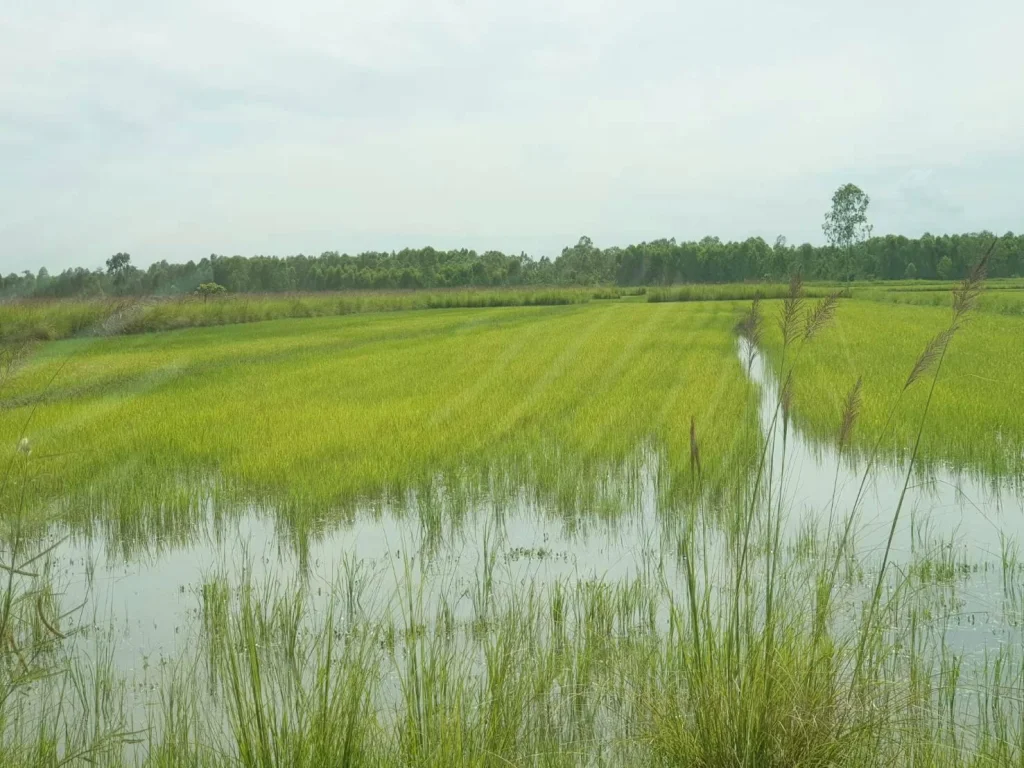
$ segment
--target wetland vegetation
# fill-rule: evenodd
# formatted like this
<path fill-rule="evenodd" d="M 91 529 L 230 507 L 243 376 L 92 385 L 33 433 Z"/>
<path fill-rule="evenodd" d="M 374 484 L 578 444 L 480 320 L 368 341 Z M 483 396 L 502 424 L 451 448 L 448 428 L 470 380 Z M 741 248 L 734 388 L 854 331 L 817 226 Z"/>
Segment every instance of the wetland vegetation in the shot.
<path fill-rule="evenodd" d="M 954 3 L 489 2 L 392 0 L 5 2 L 0 3 L 0 368 L 0 768 L 1024 768 L 1024 57 L 1024 2 Z"/>
<path fill-rule="evenodd" d="M 5 599 L 0 609 L 0 763 L 15 765 L 702 765 L 707 766 L 1016 765 L 1023 759 L 1024 577 L 1019 558 L 1024 467 L 1024 322 L 991 301 L 1016 302 L 1021 285 L 991 280 L 985 294 L 979 272 L 960 284 L 722 286 L 625 292 L 619 289 L 212 298 L 125 306 L 114 319 L 105 301 L 5 306 L 6 321 L 67 330 L 6 334 L 0 409 Z M 942 298 L 895 302 L 881 293 Z"/>

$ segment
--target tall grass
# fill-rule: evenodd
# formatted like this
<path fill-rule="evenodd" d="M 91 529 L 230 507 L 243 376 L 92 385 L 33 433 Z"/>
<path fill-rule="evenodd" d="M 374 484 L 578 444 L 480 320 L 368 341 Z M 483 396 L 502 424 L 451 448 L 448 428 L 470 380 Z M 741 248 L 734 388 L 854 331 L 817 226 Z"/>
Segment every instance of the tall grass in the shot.
<path fill-rule="evenodd" d="M 588 289 L 526 288 L 522 289 L 385 292 L 381 293 L 241 294 L 206 299 L 193 296 L 171 298 L 119 299 L 23 300 L 0 302 L 0 340 L 25 340 L 50 341 L 86 335 L 136 334 L 196 327 L 238 324 L 286 318 L 306 318 L 404 310 L 566 305 L 589 301 L 596 291 Z"/>
<path fill-rule="evenodd" d="M 52 575 L 52 554 L 63 541 L 40 541 L 25 525 L 26 494 L 37 468 L 31 442 L 22 438 L 0 456 L 0 765 L 48 766 L 93 763 L 106 757 L 120 758 L 121 748 L 132 736 L 124 729 L 123 700 L 115 682 L 109 657 L 96 656 L 90 665 L 73 659 L 69 651 L 83 606 L 65 606 Z M 0 342 L 0 394 L 27 352 L 25 345 Z"/>
<path fill-rule="evenodd" d="M 751 283 L 738 283 L 736 284 L 691 284 L 647 289 L 646 296 L 648 302 L 688 302 L 750 300 L 757 298 L 764 300 L 771 299 L 786 299 L 790 293 L 790 288 L 787 284 Z M 802 294 L 808 297 L 823 297 L 834 295 L 840 298 L 847 298 L 852 295 L 850 289 L 823 284 L 804 288 Z"/>
<path fill-rule="evenodd" d="M 399 586 L 352 614 L 345 602 L 350 589 L 342 580 L 322 599 L 303 581 L 260 584 L 246 578 L 230 587 L 225 608 L 212 609 L 194 653 L 210 655 L 215 686 L 210 690 L 201 679 L 177 677 L 154 724 L 145 755 L 159 765 L 506 765 L 782 765 L 911 766 L 1011 765 L 1022 756 L 1018 727 L 1019 701 L 1004 692 L 1021 669 L 1019 657 L 1008 648 L 995 660 L 974 668 L 916 629 L 936 606 L 921 597 L 908 605 L 882 601 L 870 627 L 846 624 L 831 615 L 824 633 L 816 631 L 807 588 L 819 564 L 786 562 L 790 578 L 777 580 L 770 654 L 758 582 L 771 554 L 758 547 L 757 565 L 743 581 L 739 612 L 733 614 L 729 575 L 737 561 L 701 565 L 693 589 L 669 590 L 670 572 L 656 565 L 626 582 L 566 581 L 501 588 L 502 579 L 481 581 L 487 599 L 472 600 L 446 589 L 427 599 L 408 560 Z M 971 694 L 959 688 L 958 677 L 985 680 L 977 689 L 987 698 L 982 721 L 970 717 Z M 854 673 L 852 663 L 860 636 L 870 637 L 872 656 Z M 836 601 L 858 595 L 857 586 L 840 581 L 835 588 Z M 737 649 L 732 630 L 734 621 L 741 627 Z M 891 638 L 886 627 L 909 626 Z M 179 668 L 194 669 L 185 658 Z"/>
<path fill-rule="evenodd" d="M 952 297 L 948 285 L 937 285 L 900 289 L 857 289 L 854 294 L 856 298 L 866 301 L 901 305 L 952 308 Z M 1024 316 L 1024 288 L 1015 283 L 1007 285 L 987 287 L 985 295 L 979 298 L 977 310 L 981 312 L 1011 316 Z"/>

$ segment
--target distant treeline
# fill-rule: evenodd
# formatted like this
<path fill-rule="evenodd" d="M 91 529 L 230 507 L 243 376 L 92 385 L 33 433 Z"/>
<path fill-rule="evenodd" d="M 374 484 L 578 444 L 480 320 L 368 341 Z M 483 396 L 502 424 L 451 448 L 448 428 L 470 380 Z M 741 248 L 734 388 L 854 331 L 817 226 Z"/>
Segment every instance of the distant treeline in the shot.
<path fill-rule="evenodd" d="M 216 256 L 180 264 L 159 261 L 142 270 L 132 266 L 126 254 L 118 254 L 104 271 L 75 268 L 51 276 L 46 269 L 0 277 L 0 297 L 42 297 L 171 295 L 192 292 L 201 284 L 216 283 L 233 292 L 277 292 L 300 291 L 601 284 L 627 286 L 781 280 L 798 271 L 808 280 L 899 279 L 953 279 L 961 277 L 997 236 L 984 232 L 960 235 L 926 236 L 916 239 L 893 235 L 874 237 L 848 250 L 807 244 L 792 247 L 780 236 L 772 246 L 760 237 L 737 242 L 724 242 L 713 236 L 694 242 L 658 240 L 625 247 L 597 248 L 587 236 L 552 260 L 490 251 L 418 249 L 350 255 L 328 252 L 315 256 L 269 257 Z M 1024 235 L 1001 236 L 990 258 L 989 274 L 993 277 L 1024 276 Z"/>

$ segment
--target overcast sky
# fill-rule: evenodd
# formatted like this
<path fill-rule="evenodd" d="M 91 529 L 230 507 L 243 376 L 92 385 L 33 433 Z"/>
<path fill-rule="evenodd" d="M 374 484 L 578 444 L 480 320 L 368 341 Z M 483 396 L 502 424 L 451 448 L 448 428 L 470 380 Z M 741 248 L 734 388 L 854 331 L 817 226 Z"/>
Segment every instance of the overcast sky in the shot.
<path fill-rule="evenodd" d="M 0 23 L 0 270 L 98 266 L 113 252 L 127 250 L 138 265 L 222 254 L 353 252 L 425 244 L 553 255 L 585 233 L 601 246 L 672 236 L 822 240 L 820 224 L 834 187 L 851 180 L 869 192 L 876 233 L 1024 230 L 1024 4 L 1018 0 L 872 0 L 838 3 L 827 0 L 676 2 L 657 0 L 288 0 L 4 0 Z"/>

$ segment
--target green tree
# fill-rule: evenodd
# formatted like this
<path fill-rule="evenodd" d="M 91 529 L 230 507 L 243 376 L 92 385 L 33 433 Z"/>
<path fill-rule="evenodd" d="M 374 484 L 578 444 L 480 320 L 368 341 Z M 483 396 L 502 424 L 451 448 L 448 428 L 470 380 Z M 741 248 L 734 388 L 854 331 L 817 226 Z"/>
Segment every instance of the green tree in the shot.
<path fill-rule="evenodd" d="M 131 267 L 130 260 L 130 255 L 127 253 L 119 252 L 106 260 L 107 274 L 112 277 L 115 285 L 120 286 L 125 282 L 128 273 Z"/>
<path fill-rule="evenodd" d="M 198 295 L 203 297 L 203 298 L 205 304 L 211 296 L 221 295 L 227 292 L 227 289 L 222 285 L 215 283 L 204 283 L 199 285 L 195 292 Z"/>
<path fill-rule="evenodd" d="M 845 263 L 839 268 L 839 276 L 846 278 L 854 277 L 856 270 L 854 258 L 854 250 L 856 246 L 865 241 L 871 236 L 872 228 L 867 219 L 867 210 L 871 199 L 856 185 L 848 183 L 838 188 L 832 198 L 832 206 L 825 216 L 823 231 L 830 245 L 845 255 Z"/>
<path fill-rule="evenodd" d="M 909 262 L 906 266 L 904 277 L 907 279 L 916 279 L 918 271 L 915 262 Z"/>
<path fill-rule="evenodd" d="M 941 258 L 936 267 L 938 277 L 943 280 L 948 280 L 953 278 L 954 274 L 954 265 L 949 255 L 946 255 Z"/>

